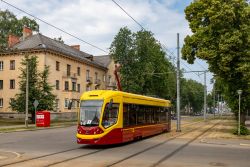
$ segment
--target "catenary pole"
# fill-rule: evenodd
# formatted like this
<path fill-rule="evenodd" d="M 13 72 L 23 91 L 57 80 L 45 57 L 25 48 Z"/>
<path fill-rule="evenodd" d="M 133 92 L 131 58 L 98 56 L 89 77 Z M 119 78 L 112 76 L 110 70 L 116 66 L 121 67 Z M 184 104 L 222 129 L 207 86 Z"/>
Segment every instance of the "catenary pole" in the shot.
<path fill-rule="evenodd" d="M 28 98 L 29 90 L 28 92 L 29 84 L 29 69 L 28 71 L 29 64 L 28 66 L 29 61 L 25 62 L 27 63 L 26 66 L 26 100 L 25 115 L 25 127 L 28 128 Z"/>
<path fill-rule="evenodd" d="M 180 50 L 179 43 L 179 33 L 177 33 L 177 110 L 176 108 L 177 114 L 177 127 L 176 131 L 179 132 L 181 131 L 180 122 L 180 61 L 179 48 Z"/>
<path fill-rule="evenodd" d="M 204 71 L 204 121 L 206 121 L 206 110 L 207 106 L 206 102 L 207 104 L 207 98 L 206 100 L 207 96 L 207 92 L 206 81 L 206 72 L 208 71 Z"/>

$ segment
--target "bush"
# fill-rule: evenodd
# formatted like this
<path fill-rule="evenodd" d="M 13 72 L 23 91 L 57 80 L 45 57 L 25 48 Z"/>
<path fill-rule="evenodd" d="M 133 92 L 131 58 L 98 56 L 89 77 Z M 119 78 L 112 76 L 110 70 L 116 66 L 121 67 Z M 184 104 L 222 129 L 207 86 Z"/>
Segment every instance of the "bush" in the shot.
<path fill-rule="evenodd" d="M 247 128 L 246 126 L 242 125 L 240 127 L 240 135 L 249 135 L 250 133 L 250 132 Z M 235 129 L 233 133 L 237 135 L 238 133 L 238 129 L 239 128 Z"/>

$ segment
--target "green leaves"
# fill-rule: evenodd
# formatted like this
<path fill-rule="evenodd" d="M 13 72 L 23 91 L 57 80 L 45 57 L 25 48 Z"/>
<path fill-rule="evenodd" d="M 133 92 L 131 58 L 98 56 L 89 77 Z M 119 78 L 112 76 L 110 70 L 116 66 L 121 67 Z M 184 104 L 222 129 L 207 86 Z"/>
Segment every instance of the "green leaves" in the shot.
<path fill-rule="evenodd" d="M 21 63 L 22 67 L 20 68 L 21 72 L 19 85 L 20 89 L 20 93 L 16 94 L 16 98 L 10 103 L 11 107 L 14 111 L 23 112 L 25 111 L 25 101 L 26 91 L 27 65 L 28 63 L 29 89 L 29 96 L 28 98 L 29 102 L 28 107 L 29 105 L 29 112 L 33 114 L 35 110 L 33 103 L 36 100 L 40 101 L 39 102 L 39 106 L 38 104 L 37 110 L 53 110 L 54 105 L 56 96 L 52 94 L 53 87 L 48 83 L 49 67 L 45 65 L 45 68 L 43 72 L 39 73 L 37 69 L 38 59 L 37 61 L 37 56 L 30 56 L 26 55 L 24 59 L 23 59 Z"/>
<path fill-rule="evenodd" d="M 223 82 L 223 86 L 228 88 L 224 92 L 227 96 L 228 102 L 233 111 L 238 109 L 237 103 L 233 102 L 237 99 L 237 90 L 241 88 L 244 92 L 242 96 L 243 100 L 243 110 L 245 111 L 250 108 L 250 101 L 248 101 L 250 95 L 249 88 L 250 62 L 245 60 L 250 59 L 250 40 L 249 36 L 250 32 L 250 7 L 246 0 L 234 0 L 230 1 L 212 0 L 197 0 L 190 4 L 185 10 L 186 18 L 189 22 L 190 27 L 193 33 L 192 35 L 185 38 L 185 43 L 182 49 L 182 58 L 186 60 L 190 63 L 194 62 L 195 58 L 199 58 L 207 61 L 209 65 L 209 69 Z"/>
<path fill-rule="evenodd" d="M 118 33 L 115 37 L 111 45 L 110 49 L 110 53 L 115 61 L 121 65 L 120 73 L 122 86 L 124 91 L 147 95 L 154 95 L 165 98 L 175 97 L 175 85 L 174 68 L 172 64 L 165 58 L 165 53 L 162 49 L 160 43 L 155 39 L 150 31 L 143 31 L 143 30 L 133 33 L 126 27 L 120 29 Z M 170 71 L 173 74 L 169 74 Z"/>
<path fill-rule="evenodd" d="M 9 11 L 8 10 L 2 11 L 0 9 L 0 51 L 2 50 L 6 50 L 8 46 L 8 41 L 7 41 L 9 33 L 10 34 L 15 35 L 21 37 L 22 35 L 22 31 L 24 26 L 28 27 L 35 31 L 39 31 L 39 25 L 35 22 L 37 21 L 27 18 L 29 17 L 24 16 L 23 18 L 19 19 L 17 19 L 15 15 Z"/>

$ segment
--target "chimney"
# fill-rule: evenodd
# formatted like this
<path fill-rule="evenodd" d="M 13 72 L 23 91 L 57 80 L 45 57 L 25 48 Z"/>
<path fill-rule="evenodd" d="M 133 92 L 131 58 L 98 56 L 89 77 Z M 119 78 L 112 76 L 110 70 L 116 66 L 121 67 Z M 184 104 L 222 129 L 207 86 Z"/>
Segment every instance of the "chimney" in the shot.
<path fill-rule="evenodd" d="M 32 30 L 29 28 L 24 26 L 23 29 L 23 40 L 32 35 Z"/>
<path fill-rule="evenodd" d="M 80 45 L 71 45 L 71 47 L 79 51 L 80 51 Z"/>
<path fill-rule="evenodd" d="M 12 47 L 19 42 L 20 42 L 19 37 L 18 37 L 14 35 L 9 35 L 8 38 L 8 47 L 11 48 Z"/>

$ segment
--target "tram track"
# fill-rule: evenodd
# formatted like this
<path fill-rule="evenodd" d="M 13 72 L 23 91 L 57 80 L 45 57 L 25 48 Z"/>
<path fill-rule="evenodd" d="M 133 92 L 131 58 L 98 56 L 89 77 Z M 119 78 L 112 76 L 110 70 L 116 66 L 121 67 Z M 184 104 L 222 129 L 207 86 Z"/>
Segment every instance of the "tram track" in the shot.
<path fill-rule="evenodd" d="M 196 130 L 200 128 L 199 126 L 198 128 L 194 128 L 189 130 L 188 131 L 181 134 L 170 137 L 170 138 L 152 146 L 146 148 L 142 150 L 128 156 L 117 161 L 111 163 L 106 167 L 114 166 L 118 164 L 131 158 L 153 149 L 162 145 L 177 138 L 187 134 Z M 69 149 L 67 150 L 56 152 L 49 154 L 44 155 L 31 158 L 24 159 L 24 160 L 14 162 L 6 164 L 0 165 L 0 167 L 4 167 L 14 165 L 22 165 L 25 163 L 29 163 L 36 160 L 41 160 L 45 158 L 50 158 L 56 155 L 62 154 L 69 153 L 72 151 L 74 151 L 82 149 L 84 147 L 80 147 L 80 148 Z M 78 159 L 84 157 L 88 156 L 93 155 L 100 152 L 111 149 L 112 148 L 101 148 L 101 149 L 82 154 L 61 160 L 62 161 L 56 161 L 42 165 L 48 167 L 53 166 Z M 217 122 L 216 124 L 211 127 L 198 136 L 191 140 L 187 145 L 181 146 L 182 147 L 176 150 L 172 153 L 169 154 L 171 155 L 166 156 L 154 165 L 155 166 L 166 160 L 182 149 L 186 147 L 189 144 L 204 134 L 212 128 L 218 124 Z M 201 122 L 194 122 L 196 123 L 186 124 L 185 123 L 185 127 L 198 123 L 203 123 Z M 145 140 L 141 140 L 134 143 L 132 144 L 135 144 L 139 142 L 143 142 Z M 88 146 L 83 146 L 86 147 L 90 147 Z"/>
<path fill-rule="evenodd" d="M 128 156 L 124 158 L 114 162 L 108 165 L 105 166 L 107 167 L 111 167 L 119 164 L 134 157 L 146 152 L 160 146 L 177 138 L 185 135 L 198 129 L 200 129 L 200 127 L 189 130 L 189 131 L 186 132 L 172 137 L 164 141 L 157 144 L 144 149 Z M 207 129 L 200 134 L 195 137 L 191 140 L 185 144 L 179 147 L 173 151 L 169 154 L 165 156 L 161 159 L 152 165 L 151 167 L 154 167 L 165 161 L 177 153 L 181 150 L 186 147 L 191 143 L 196 140 L 210 130 L 219 124 L 222 121 L 220 121 L 218 122 Z"/>
<path fill-rule="evenodd" d="M 66 153 L 73 151 L 82 149 L 82 146 L 81 148 L 77 148 L 65 150 L 44 155 L 31 158 L 29 158 L 18 161 L 13 162 L 0 165 L 0 167 L 4 167 L 14 165 L 20 164 L 33 161 L 36 160 L 38 160 L 44 158 L 53 156 L 61 154 Z M 67 161 L 86 156 L 99 152 L 103 151 L 105 149 L 100 149 L 102 150 L 98 150 L 83 154 L 76 157 L 71 158 L 64 160 L 66 162 Z M 52 165 L 55 164 L 59 163 L 58 162 L 54 162 Z M 47 166 L 51 165 L 52 164 L 50 164 Z M 61 160 L 60 163 L 62 162 Z"/>

